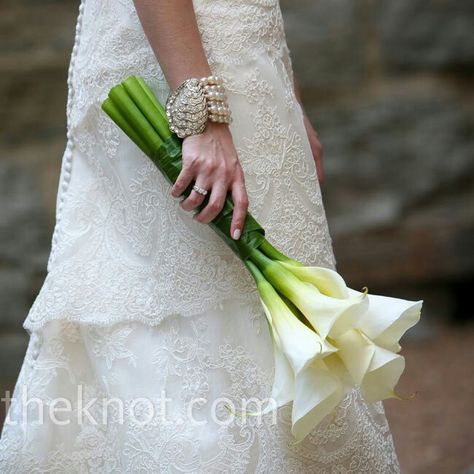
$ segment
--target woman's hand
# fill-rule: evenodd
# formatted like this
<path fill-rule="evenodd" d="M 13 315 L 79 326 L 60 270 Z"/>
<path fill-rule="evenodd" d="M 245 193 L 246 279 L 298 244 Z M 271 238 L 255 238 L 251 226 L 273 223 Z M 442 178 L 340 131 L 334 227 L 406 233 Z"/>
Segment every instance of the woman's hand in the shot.
<path fill-rule="evenodd" d="M 192 182 L 205 189 L 210 193 L 209 200 L 205 207 L 193 217 L 197 221 L 206 224 L 213 220 L 222 209 L 226 198 L 227 191 L 230 190 L 235 207 L 234 208 L 230 232 L 232 238 L 238 239 L 243 228 L 249 204 L 244 179 L 244 173 L 241 167 L 233 141 L 229 126 L 223 123 L 209 122 L 203 133 L 186 137 L 183 141 L 182 150 L 182 157 L 183 167 L 171 190 L 171 196 L 178 198 Z M 180 203 L 181 208 L 187 211 L 191 211 L 201 204 L 206 197 L 192 189 L 188 197 L 184 198 Z"/>
<path fill-rule="evenodd" d="M 235 203 L 230 232 L 232 238 L 239 239 L 243 228 L 248 206 L 248 199 L 244 183 L 244 174 L 241 168 L 233 142 L 229 126 L 225 123 L 209 122 L 202 134 L 189 136 L 184 139 L 182 150 L 183 168 L 172 188 L 171 194 L 178 198 L 192 182 L 210 192 L 209 201 L 204 208 L 193 217 L 199 222 L 208 223 L 216 217 L 223 207 L 228 189 Z M 210 76 L 212 72 L 203 47 L 192 2 L 188 0 L 133 0 L 145 33 L 154 51 L 171 90 L 175 90 L 185 79 L 193 77 L 197 78 Z M 185 210 L 192 210 L 202 203 L 206 197 L 193 190 L 179 205 Z"/>
<path fill-rule="evenodd" d="M 323 148 L 319 140 L 318 134 L 313 127 L 306 113 L 304 113 L 304 122 L 306 130 L 311 147 L 312 152 L 316 167 L 318 178 L 321 184 L 323 183 L 325 178 L 324 174 L 323 163 Z"/>

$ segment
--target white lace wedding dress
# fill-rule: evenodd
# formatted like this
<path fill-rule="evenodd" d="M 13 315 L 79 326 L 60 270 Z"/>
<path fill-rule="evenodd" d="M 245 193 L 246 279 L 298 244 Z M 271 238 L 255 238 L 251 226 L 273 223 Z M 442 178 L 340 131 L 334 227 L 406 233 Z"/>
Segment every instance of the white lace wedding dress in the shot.
<path fill-rule="evenodd" d="M 68 78 L 68 141 L 63 159 L 57 200 L 56 221 L 46 280 L 25 321 L 30 340 L 0 442 L 0 473 L 398 473 L 399 467 L 382 403 L 365 404 L 356 388 L 302 443 L 291 447 L 290 409 L 280 408 L 278 423 L 236 417 L 231 424 L 218 423 L 210 418 L 210 404 L 218 397 L 225 397 L 239 407 L 241 399 L 269 397 L 273 378 L 273 356 L 271 342 L 255 285 L 244 266 L 211 229 L 193 220 L 169 194 L 169 185 L 154 166 L 99 108 L 110 87 L 132 74 L 142 75 L 163 102 L 170 91 L 141 27 L 132 0 L 82 0 Z M 232 133 L 246 177 L 251 212 L 265 228 L 269 240 L 291 256 L 307 263 L 334 268 L 335 264 L 315 168 L 300 109 L 292 88 L 292 68 L 278 0 L 193 0 L 204 46 L 213 72 L 223 76 L 233 114 Z M 169 400 L 166 423 L 143 423 L 149 405 L 121 421 L 112 403 L 107 423 L 103 423 L 100 399 L 158 398 L 164 390 Z M 196 396 L 208 401 L 194 408 L 195 418 L 207 422 L 196 425 L 186 421 L 185 406 Z M 49 408 L 67 406 L 56 401 L 60 396 L 72 402 L 72 412 L 56 412 L 57 424 L 48 413 Z M 79 420 L 77 402 L 81 395 L 91 414 Z M 220 419 L 228 419 L 230 414 L 222 405 L 217 410 Z M 23 409 L 22 399 L 38 399 Z M 41 404 L 44 411 L 44 423 L 38 423 Z"/>

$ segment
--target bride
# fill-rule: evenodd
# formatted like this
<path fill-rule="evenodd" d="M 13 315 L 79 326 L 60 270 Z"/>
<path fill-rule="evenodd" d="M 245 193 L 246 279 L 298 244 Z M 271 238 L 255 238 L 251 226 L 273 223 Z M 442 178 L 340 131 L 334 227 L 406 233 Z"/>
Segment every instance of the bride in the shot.
<path fill-rule="evenodd" d="M 303 108 L 293 72 L 278 0 L 81 0 L 69 72 L 67 115 L 67 144 L 62 163 L 56 210 L 56 221 L 46 279 L 23 324 L 31 337 L 0 439 L 0 472 L 5 473 L 344 473 L 349 472 L 396 473 L 400 470 L 382 403 L 365 404 L 357 388 L 300 443 L 293 446 L 288 406 L 278 409 L 278 417 L 238 417 L 226 408 L 230 403 L 239 410 L 243 400 L 259 401 L 269 396 L 274 376 L 272 345 L 254 282 L 244 266 L 207 225 L 219 212 L 229 189 L 236 205 L 230 235 L 237 240 L 248 210 L 263 225 L 270 240 L 284 253 L 307 264 L 336 268 L 318 181 L 322 178 L 321 147 Z M 203 132 L 187 135 L 183 142 L 183 170 L 172 188 L 145 155 L 113 124 L 100 107 L 110 88 L 131 74 L 143 76 L 162 103 L 185 79 L 216 76 L 222 80 L 233 121 L 209 122 Z M 199 187 L 186 198 L 180 196 L 192 181 Z M 209 203 L 199 214 L 194 212 L 208 191 Z M 147 416 L 156 405 L 160 416 Z"/>

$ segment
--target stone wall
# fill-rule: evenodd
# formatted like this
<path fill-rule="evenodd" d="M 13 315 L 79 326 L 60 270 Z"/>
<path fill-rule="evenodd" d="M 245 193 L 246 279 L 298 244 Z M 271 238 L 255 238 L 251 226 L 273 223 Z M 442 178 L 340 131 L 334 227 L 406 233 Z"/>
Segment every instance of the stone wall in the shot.
<path fill-rule="evenodd" d="M 426 299 L 429 317 L 437 311 L 466 314 L 464 309 L 474 270 L 474 149 L 473 128 L 474 4 L 466 0 L 351 0 L 281 0 L 296 74 L 302 85 L 305 103 L 324 144 L 327 179 L 323 192 L 340 270 L 353 287 L 368 285 L 371 290 Z M 54 211 L 60 163 L 65 144 L 66 81 L 78 4 L 77 0 L 3 0 L 0 9 L 0 124 L 0 337 L 0 357 L 3 379 L 15 379 L 27 338 L 20 326 L 44 279 L 54 220 Z"/>
<path fill-rule="evenodd" d="M 464 0 L 357 0 L 300 0 L 296 2 L 284 0 L 282 4 L 294 68 L 303 88 L 303 99 L 324 146 L 327 181 L 323 188 L 324 197 L 340 270 L 355 287 L 367 285 L 374 290 L 426 299 L 428 314 L 440 312 L 458 317 L 470 317 L 466 303 L 474 275 L 474 93 L 473 83 L 474 61 L 474 3 Z"/>
<path fill-rule="evenodd" d="M 44 279 L 51 241 L 60 164 L 65 145 L 65 122 L 67 69 L 73 41 L 78 2 L 70 0 L 2 0 L 0 11 L 0 200 L 0 342 L 1 383 L 7 385 L 16 377 L 26 346 L 27 336 L 21 325 Z"/>

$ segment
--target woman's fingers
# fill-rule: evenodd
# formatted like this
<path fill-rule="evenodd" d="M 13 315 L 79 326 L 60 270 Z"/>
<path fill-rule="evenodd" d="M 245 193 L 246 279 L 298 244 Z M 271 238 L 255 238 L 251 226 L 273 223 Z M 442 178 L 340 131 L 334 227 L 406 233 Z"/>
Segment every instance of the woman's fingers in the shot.
<path fill-rule="evenodd" d="M 181 208 L 186 211 L 190 211 L 194 209 L 200 205 L 204 200 L 206 196 L 194 190 L 192 190 L 188 197 L 182 200 L 180 203 Z M 201 181 L 198 180 L 196 183 L 198 186 L 207 190 L 210 192 L 210 185 L 205 184 Z"/>
<path fill-rule="evenodd" d="M 183 167 L 170 191 L 171 195 L 176 198 L 180 197 L 192 181 L 194 178 L 194 167 L 188 164 L 183 161 Z"/>
<path fill-rule="evenodd" d="M 203 133 L 186 137 L 183 141 L 183 167 L 171 191 L 172 196 L 179 197 L 188 188 L 191 182 L 195 180 L 196 184 L 209 192 L 206 196 L 193 190 L 179 203 L 183 210 L 189 211 L 199 207 L 193 218 L 200 223 L 209 224 L 222 210 L 229 190 L 231 190 L 234 207 L 230 231 L 231 237 L 235 239 L 239 239 L 244 225 L 248 207 L 248 200 L 244 180 L 244 173 L 240 165 L 228 125 L 210 122 Z"/>
<path fill-rule="evenodd" d="M 200 223 L 207 224 L 211 222 L 221 211 L 224 205 L 228 190 L 230 189 L 234 206 L 230 231 L 230 236 L 237 241 L 240 237 L 244 226 L 249 204 L 249 200 L 246 190 L 243 170 L 239 165 L 236 169 L 234 177 L 230 182 L 230 186 L 225 174 L 221 174 L 219 178 L 206 176 L 198 176 L 196 184 L 201 187 L 208 190 L 210 194 L 208 202 L 205 207 L 196 213 L 193 218 Z M 184 210 L 189 211 L 198 207 L 205 200 L 205 196 L 193 190 L 188 197 L 181 201 L 180 205 Z"/>
<path fill-rule="evenodd" d="M 237 240 L 240 238 L 244 225 L 249 203 L 244 181 L 243 172 L 241 171 L 233 183 L 231 191 L 234 204 L 234 208 L 230 232 L 231 233 L 231 237 Z"/>
<path fill-rule="evenodd" d="M 207 224 L 213 220 L 219 213 L 222 209 L 224 205 L 226 197 L 227 191 L 227 187 L 225 181 L 221 179 L 213 183 L 208 203 L 206 205 L 201 211 L 193 216 L 194 219 L 201 223 Z"/>

